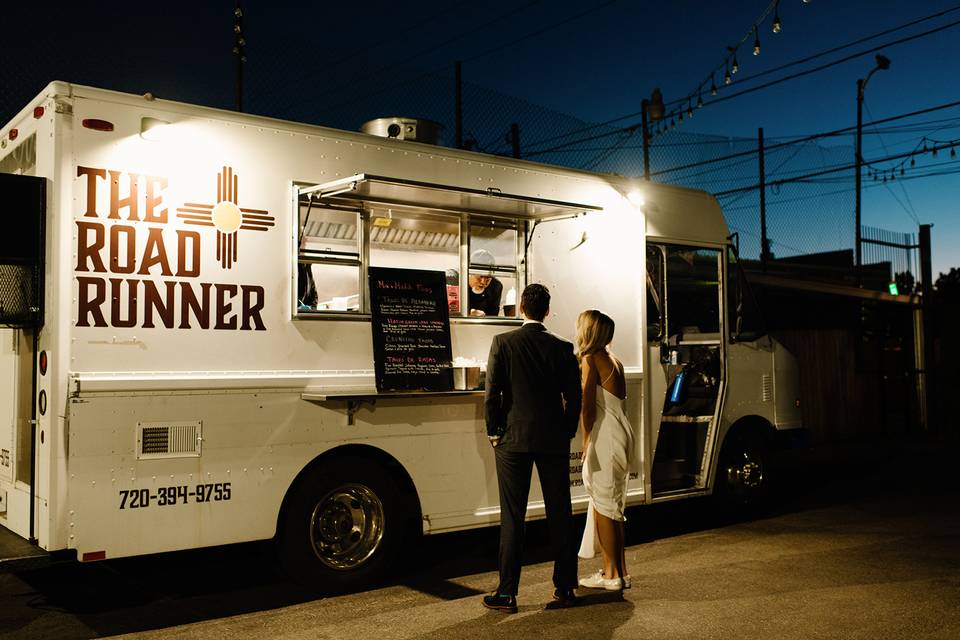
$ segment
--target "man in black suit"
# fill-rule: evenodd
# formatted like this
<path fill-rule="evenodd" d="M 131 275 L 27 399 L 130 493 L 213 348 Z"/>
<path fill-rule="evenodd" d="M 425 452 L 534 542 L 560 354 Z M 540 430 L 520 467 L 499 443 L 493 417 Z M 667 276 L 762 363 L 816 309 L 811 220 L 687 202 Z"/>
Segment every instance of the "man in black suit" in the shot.
<path fill-rule="evenodd" d="M 521 328 L 494 337 L 488 360 L 486 376 L 486 421 L 488 436 L 495 450 L 501 512 L 501 529 L 499 558 L 500 584 L 494 593 L 483 598 L 484 607 L 515 613 L 521 565 L 524 525 L 533 465 L 537 468 L 543 495 L 551 540 L 554 547 L 554 598 L 561 607 L 576 604 L 574 590 L 577 585 L 577 548 L 573 530 L 569 472 L 570 440 L 576 435 L 581 407 L 580 375 L 572 344 L 546 331 L 542 322 L 549 312 L 550 295 L 545 285 L 531 284 L 522 292 L 520 309 L 525 321 Z"/>

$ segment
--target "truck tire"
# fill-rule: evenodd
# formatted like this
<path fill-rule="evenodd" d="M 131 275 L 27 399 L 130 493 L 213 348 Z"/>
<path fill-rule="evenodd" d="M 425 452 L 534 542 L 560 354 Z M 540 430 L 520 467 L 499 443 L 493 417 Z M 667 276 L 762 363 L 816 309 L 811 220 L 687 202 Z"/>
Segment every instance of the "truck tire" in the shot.
<path fill-rule="evenodd" d="M 758 514 L 769 504 L 771 475 L 770 462 L 771 448 L 768 439 L 762 431 L 757 429 L 738 429 L 727 436 L 721 449 L 716 477 L 715 495 L 722 514 L 738 517 Z"/>
<path fill-rule="evenodd" d="M 325 462 L 307 471 L 292 491 L 285 506 L 277 539 L 280 563 L 290 576 L 312 590 L 326 594 L 340 593 L 368 588 L 380 582 L 400 564 L 399 560 L 416 541 L 420 533 L 419 506 L 413 497 L 404 493 L 396 480 L 380 462 L 365 457 L 345 456 Z"/>

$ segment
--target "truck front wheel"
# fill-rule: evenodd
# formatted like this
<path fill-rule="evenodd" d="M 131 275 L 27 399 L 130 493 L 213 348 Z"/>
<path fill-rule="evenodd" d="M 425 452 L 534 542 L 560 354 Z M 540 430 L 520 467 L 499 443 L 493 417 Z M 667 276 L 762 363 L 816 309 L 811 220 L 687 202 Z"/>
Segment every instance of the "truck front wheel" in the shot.
<path fill-rule="evenodd" d="M 731 509 L 736 514 L 759 511 L 767 503 L 770 487 L 770 449 L 768 440 L 763 433 L 757 430 L 742 429 L 729 435 L 726 439 L 721 450 L 716 478 L 716 486 L 715 493 L 723 508 Z"/>
<path fill-rule="evenodd" d="M 366 588 L 379 582 L 397 565 L 405 547 L 415 541 L 419 523 L 412 515 L 419 512 L 409 497 L 403 494 L 390 474 L 375 461 L 363 458 L 345 457 L 333 460 L 309 470 L 294 489 L 285 508 L 278 537 L 280 560 L 285 570 L 299 582 L 322 593 L 336 593 Z"/>

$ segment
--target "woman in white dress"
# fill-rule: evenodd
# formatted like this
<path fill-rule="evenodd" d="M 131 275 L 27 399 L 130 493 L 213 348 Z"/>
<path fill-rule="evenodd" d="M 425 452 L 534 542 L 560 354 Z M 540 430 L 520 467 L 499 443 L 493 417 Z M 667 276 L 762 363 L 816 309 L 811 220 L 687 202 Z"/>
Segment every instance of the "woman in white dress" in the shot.
<path fill-rule="evenodd" d="M 588 310 L 581 313 L 576 322 L 576 337 L 578 356 L 580 360 L 583 397 L 581 424 L 583 428 L 583 481 L 590 499 L 587 521 L 579 553 L 580 557 L 593 558 L 598 550 L 602 553 L 603 567 L 596 573 L 578 581 L 582 587 L 618 590 L 631 586 L 625 565 L 625 547 L 624 514 L 627 478 L 633 465 L 634 434 L 625 412 L 626 383 L 622 364 L 608 352 L 608 346 L 613 339 L 615 324 L 610 317 L 597 310 Z"/>

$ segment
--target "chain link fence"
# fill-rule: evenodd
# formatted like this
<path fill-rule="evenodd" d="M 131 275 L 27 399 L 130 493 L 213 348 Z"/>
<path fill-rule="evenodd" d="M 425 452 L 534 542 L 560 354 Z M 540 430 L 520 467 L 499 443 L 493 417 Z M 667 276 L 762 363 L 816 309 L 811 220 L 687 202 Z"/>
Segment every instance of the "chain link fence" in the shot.
<path fill-rule="evenodd" d="M 348 76 L 325 76 L 321 70 L 297 76 L 296 67 L 261 58 L 246 66 L 244 110 L 260 115 L 357 131 L 366 120 L 389 116 L 406 116 L 432 119 L 444 126 L 445 143 L 453 146 L 456 127 L 454 65 L 424 74 L 401 67 L 374 82 Z M 852 266 L 854 241 L 854 193 L 851 145 L 826 146 L 818 140 L 806 139 L 787 143 L 767 143 L 764 153 L 766 233 L 770 258 L 778 260 L 814 255 Z M 463 147 L 501 155 L 512 155 L 511 125 L 519 125 L 518 145 L 521 158 L 578 169 L 639 177 L 644 174 L 643 145 L 640 114 L 608 124 L 595 124 L 467 81 L 462 83 Z M 759 147 L 758 139 L 694 133 L 696 120 L 652 135 L 649 151 L 650 173 L 654 181 L 701 189 L 717 196 L 732 232 L 738 235 L 742 258 L 759 260 L 762 252 Z M 97 48 L 79 56 L 66 56 L 61 48 L 51 47 L 32 65 L 0 65 L 0 120 L 7 122 L 52 78 L 60 77 L 107 88 L 138 93 L 144 91 L 144 78 L 113 76 L 109 65 L 88 64 L 103 57 Z M 225 108 L 229 99 L 224 93 L 204 93 L 198 86 L 203 71 L 196 70 L 160 96 Z M 810 173 L 822 173 L 822 178 L 806 178 Z M 878 186 L 866 181 L 863 188 Z"/>

